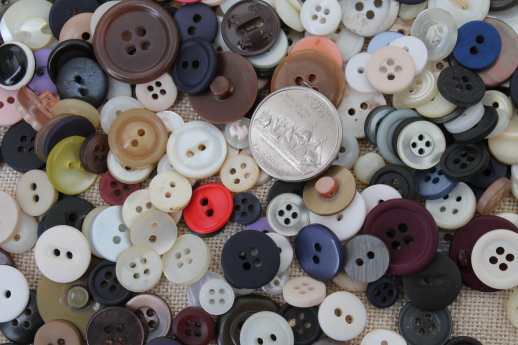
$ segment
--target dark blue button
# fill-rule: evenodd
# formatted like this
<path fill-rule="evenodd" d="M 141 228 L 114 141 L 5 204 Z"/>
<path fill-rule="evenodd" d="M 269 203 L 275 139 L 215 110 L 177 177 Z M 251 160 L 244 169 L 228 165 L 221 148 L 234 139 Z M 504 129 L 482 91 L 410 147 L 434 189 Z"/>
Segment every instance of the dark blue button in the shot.
<path fill-rule="evenodd" d="M 74 227 L 81 232 L 84 219 L 88 214 L 91 211 L 96 207 L 85 199 L 79 198 L 67 198 L 69 199 L 60 200 L 50 208 L 46 215 L 44 225 L 44 229 L 47 230 L 58 225 L 66 225 Z"/>
<path fill-rule="evenodd" d="M 447 195 L 457 186 L 458 182 L 454 182 L 445 177 L 444 174 L 439 165 L 426 170 L 416 170 L 414 177 L 416 185 L 416 190 L 418 195 L 427 200 L 434 200 L 439 199 Z"/>
<path fill-rule="evenodd" d="M 302 228 L 298 233 L 295 240 L 295 252 L 300 265 L 309 276 L 320 281 L 327 281 L 332 279 L 338 275 L 344 266 L 345 260 L 344 251 L 340 241 L 333 231 L 321 224 L 311 224 Z"/>
<path fill-rule="evenodd" d="M 77 39 L 70 39 L 72 40 L 67 40 L 60 43 L 53 49 L 49 55 L 47 66 L 48 73 L 53 83 L 57 83 L 57 76 L 59 71 L 68 60 L 79 57 L 86 57 L 95 60 L 95 56 L 92 44 L 83 40 Z"/>
<path fill-rule="evenodd" d="M 95 128 L 89 120 L 83 116 L 77 115 L 73 115 L 71 116 L 63 117 L 60 121 L 54 124 L 49 130 L 44 142 L 44 153 L 47 158 L 54 146 L 64 139 L 73 136 L 88 137 L 90 134 L 95 133 Z"/>
<path fill-rule="evenodd" d="M 180 34 L 181 40 L 185 41 L 191 38 L 201 38 L 209 42 L 213 41 L 218 31 L 218 21 L 215 12 L 208 6 L 202 3 L 198 2 L 196 3 L 186 4 L 178 9 L 174 15 Z"/>
<path fill-rule="evenodd" d="M 399 287 L 395 281 L 391 277 L 385 276 L 373 282 L 369 283 L 367 287 L 366 294 L 367 298 L 371 304 L 377 308 L 383 309 L 394 305 L 397 300 L 399 296 Z"/>
<path fill-rule="evenodd" d="M 0 330 L 5 337 L 16 344 L 30 344 L 34 343 L 34 339 L 37 331 L 45 323 L 40 315 L 37 304 L 36 293 L 34 290 L 30 290 L 30 295 L 28 304 L 24 311 L 18 317 L 11 321 L 0 323 Z"/>
<path fill-rule="evenodd" d="M 49 25 L 52 32 L 55 37 L 59 39 L 60 34 L 61 30 L 66 22 L 74 16 L 81 13 L 93 13 L 99 6 L 99 2 L 96 0 L 56 0 L 53 4 L 50 11 L 49 16 Z"/>
<path fill-rule="evenodd" d="M 246 225 L 253 223 L 259 218 L 262 209 L 261 204 L 258 198 L 254 195 L 250 193 L 241 193 L 233 196 L 234 203 L 234 207 L 233 212 L 230 219 L 235 222 L 239 224 Z"/>
<path fill-rule="evenodd" d="M 3 138 L 1 149 L 3 158 L 6 164 L 10 166 L 12 169 L 23 173 L 35 169 L 40 169 L 45 166 L 45 162 L 41 161 L 36 154 L 34 144 L 37 133 L 27 122 L 21 121 L 8 129 Z"/>
<path fill-rule="evenodd" d="M 483 21 L 470 21 L 459 28 L 458 33 L 458 37 L 456 45 L 453 51 L 454 56 L 461 65 L 471 69 L 481 69 L 489 66 L 494 63 L 500 54 L 502 46 L 502 41 L 499 33 L 493 25 Z"/>
<path fill-rule="evenodd" d="M 490 156 L 489 163 L 485 170 L 480 174 L 470 180 L 469 184 L 477 188 L 484 189 L 488 188 L 491 184 L 501 177 L 505 177 L 508 171 L 508 167 L 506 164 L 502 163 L 497 160 L 491 155 Z"/>
<path fill-rule="evenodd" d="M 305 308 L 296 307 L 286 303 L 280 309 L 278 313 L 287 320 L 291 327 L 294 334 L 295 345 L 311 345 L 319 339 L 322 333 L 322 330 L 318 321 L 318 307 L 316 306 Z"/>
<path fill-rule="evenodd" d="M 198 94 L 206 90 L 214 79 L 217 68 L 217 57 L 213 46 L 206 40 L 199 38 L 193 38 L 182 43 L 178 56 L 172 68 L 172 77 L 177 88 L 181 91 L 190 95 Z"/>
<path fill-rule="evenodd" d="M 45 231 L 45 226 L 44 228 L 46 216 L 43 216 L 40 221 L 38 225 L 37 232 L 38 239 Z"/>

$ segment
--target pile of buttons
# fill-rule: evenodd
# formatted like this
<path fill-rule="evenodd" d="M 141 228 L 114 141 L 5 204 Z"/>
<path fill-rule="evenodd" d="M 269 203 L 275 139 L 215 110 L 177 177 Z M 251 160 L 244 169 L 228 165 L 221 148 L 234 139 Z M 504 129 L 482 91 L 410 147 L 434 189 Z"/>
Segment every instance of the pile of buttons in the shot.
<path fill-rule="evenodd" d="M 485 293 L 518 287 L 518 214 L 492 214 L 511 192 L 518 199 L 518 20 L 518 0 L 183 0 L 179 2 L 140 0 L 4 0 L 0 5 L 0 126 L 7 126 L 0 150 L 5 165 L 20 173 L 13 195 L 0 190 L 0 332 L 14 344 L 105 345 L 202 345 L 216 342 L 220 345 L 340 345 L 352 340 L 363 345 L 481 345 L 469 335 L 452 338 L 453 322 L 448 307 L 458 298 L 462 284 Z M 368 322 L 367 308 L 359 297 L 362 293 L 378 309 L 394 307 L 401 292 L 408 301 L 399 314 L 398 331 L 377 328 L 358 340 Z M 173 315 L 167 301 L 150 292 L 164 276 L 172 284 L 183 286 L 190 306 Z M 42 277 L 34 291 L 11 257 L 32 251 Z M 192 122 L 172 111 L 186 97 L 198 117 Z M 518 328 L 518 295 L 515 291 L 507 301 L 509 321 Z M 219 246 L 209 245 L 229 224 L 240 229 Z M 97 207 L 81 195 L 98 190 L 106 205 Z M 266 205 L 258 192 L 257 186 L 269 187 Z M 329 280 L 343 290 L 328 295 Z M 305 275 L 289 277 L 297 263 Z M 215 259 L 223 275 L 208 270 Z M 268 296 L 282 296 L 282 307 Z M 371 151 L 360 156 L 360 145 Z"/>

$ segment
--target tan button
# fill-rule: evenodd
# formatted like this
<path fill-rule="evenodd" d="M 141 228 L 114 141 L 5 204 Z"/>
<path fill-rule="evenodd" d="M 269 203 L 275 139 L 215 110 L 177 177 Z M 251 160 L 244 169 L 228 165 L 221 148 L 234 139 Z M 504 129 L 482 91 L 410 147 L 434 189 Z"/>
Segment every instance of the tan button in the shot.
<path fill-rule="evenodd" d="M 80 333 L 76 327 L 71 323 L 67 321 L 61 320 L 54 320 L 43 325 L 37 332 L 34 339 L 34 345 L 48 345 L 52 344 L 65 345 L 82 345 L 82 338 Z"/>
<path fill-rule="evenodd" d="M 108 138 L 111 152 L 116 156 L 121 163 L 132 168 L 137 168 L 152 165 L 157 163 L 166 151 L 166 146 L 168 137 L 166 128 L 162 120 L 154 113 L 148 110 L 142 109 L 131 109 L 118 116 L 113 122 L 110 128 Z"/>
<path fill-rule="evenodd" d="M 61 31 L 59 38 L 59 42 L 72 39 L 80 39 L 92 43 L 92 35 L 90 31 L 90 24 L 93 14 L 94 13 L 81 13 L 74 16 L 66 22 Z"/>
<path fill-rule="evenodd" d="M 503 132 L 496 136 L 488 139 L 488 146 L 490 150 L 492 155 L 499 161 L 505 164 L 509 165 L 513 165 L 518 164 L 518 150 L 516 150 L 516 146 L 518 143 L 518 121 L 511 120 L 506 128 Z"/>
<path fill-rule="evenodd" d="M 482 215 L 488 215 L 492 213 L 509 193 L 511 190 L 512 184 L 510 180 L 504 177 L 502 177 L 491 184 L 486 191 L 482 195 L 477 203 L 476 210 Z"/>
<path fill-rule="evenodd" d="M 185 208 L 191 199 L 192 193 L 192 188 L 188 179 L 176 172 L 172 171 L 166 171 L 159 174 L 153 178 L 149 186 L 149 196 L 152 203 L 156 208 L 164 212 L 171 212 Z"/>
<path fill-rule="evenodd" d="M 220 171 L 221 180 L 224 186 L 232 192 L 236 193 L 243 192 L 250 189 L 256 185 L 260 173 L 257 164 L 251 156 L 245 155 L 237 155 L 226 160 L 223 164 Z"/>
<path fill-rule="evenodd" d="M 367 76 L 369 81 L 373 88 L 383 93 L 392 94 L 401 92 L 411 85 L 414 79 L 416 70 L 414 61 L 411 55 L 401 47 L 389 46 L 377 50 L 371 57 L 367 65 Z"/>
<path fill-rule="evenodd" d="M 304 202 L 311 211 L 317 214 L 325 216 L 332 215 L 341 212 L 351 203 L 355 196 L 356 192 L 356 184 L 353 174 L 346 168 L 339 166 L 331 166 L 324 174 L 306 183 L 304 188 L 303 195 Z"/>

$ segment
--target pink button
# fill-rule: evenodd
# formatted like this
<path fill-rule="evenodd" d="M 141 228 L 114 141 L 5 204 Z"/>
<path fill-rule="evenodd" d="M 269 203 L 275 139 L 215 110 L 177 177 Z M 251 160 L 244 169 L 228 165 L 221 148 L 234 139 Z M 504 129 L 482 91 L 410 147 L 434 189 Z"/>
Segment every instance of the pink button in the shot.
<path fill-rule="evenodd" d="M 309 49 L 318 50 L 328 54 L 336 61 L 341 68 L 343 68 L 343 58 L 340 50 L 337 45 L 333 41 L 326 37 L 318 36 L 308 36 L 298 41 L 291 49 L 289 55 L 297 51 L 302 50 Z"/>
<path fill-rule="evenodd" d="M 22 115 L 16 110 L 15 103 L 16 99 L 17 91 L 12 91 L 0 88 L 0 126 L 9 126 L 14 124 L 22 120 Z"/>

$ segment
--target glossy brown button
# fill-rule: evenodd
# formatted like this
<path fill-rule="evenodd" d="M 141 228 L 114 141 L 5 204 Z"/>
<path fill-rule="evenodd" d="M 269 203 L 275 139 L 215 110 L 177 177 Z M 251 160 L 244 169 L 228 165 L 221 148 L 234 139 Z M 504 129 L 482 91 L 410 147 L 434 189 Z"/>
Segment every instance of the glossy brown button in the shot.
<path fill-rule="evenodd" d="M 217 61 L 218 64 L 215 78 L 211 84 L 209 89 L 199 94 L 189 96 L 189 100 L 194 111 L 203 118 L 209 122 L 221 124 L 235 121 L 245 116 L 254 104 L 258 90 L 256 73 L 248 60 L 238 54 L 231 52 L 217 52 Z"/>
<path fill-rule="evenodd" d="M 188 307 L 179 312 L 173 320 L 172 331 L 176 339 L 183 344 L 188 345 L 208 345 L 214 336 L 214 322 L 209 314 L 203 309 L 195 307 Z"/>
<path fill-rule="evenodd" d="M 311 211 L 317 214 L 326 216 L 335 214 L 344 210 L 352 201 L 356 194 L 356 183 L 353 174 L 347 169 L 341 166 L 333 165 L 324 173 L 318 177 L 306 182 L 303 193 L 304 202 Z"/>
<path fill-rule="evenodd" d="M 157 295 L 149 294 L 140 294 L 128 301 L 125 308 L 133 312 L 140 321 L 148 334 L 147 341 L 160 337 L 167 336 L 169 333 L 172 320 L 172 316 L 169 307 L 165 301 Z"/>
<path fill-rule="evenodd" d="M 254 56 L 262 54 L 268 51 L 277 40 L 280 32 L 280 20 L 276 12 L 270 5 L 265 2 L 257 0 L 245 0 L 236 3 L 226 11 L 222 21 L 221 29 L 222 37 L 229 48 L 233 51 L 243 56 Z"/>
<path fill-rule="evenodd" d="M 94 13 L 81 13 L 74 16 L 65 23 L 60 32 L 59 41 L 62 42 L 66 40 L 75 39 L 81 39 L 90 43 L 92 42 L 92 36 L 90 30 L 90 24 L 93 14 Z"/>
<path fill-rule="evenodd" d="M 126 0 L 112 7 L 103 15 L 96 26 L 93 44 L 96 57 L 99 64 L 104 71 L 115 79 L 128 84 L 139 84 L 151 82 L 170 70 L 179 50 L 180 36 L 175 22 L 170 14 L 159 5 L 150 1 L 132 0 Z"/>
<path fill-rule="evenodd" d="M 67 345 L 82 345 L 82 338 L 80 333 L 76 327 L 71 323 L 67 321 L 63 320 L 53 320 L 40 327 L 35 336 L 34 345 L 66 344 Z"/>
<path fill-rule="evenodd" d="M 271 91 L 274 92 L 285 87 L 298 85 L 310 87 L 326 96 L 332 102 L 334 106 L 338 108 L 342 101 L 345 90 L 345 76 L 337 62 L 329 55 L 320 51 L 314 50 L 302 50 L 287 56 L 277 67 L 271 79 Z"/>
<path fill-rule="evenodd" d="M 86 138 L 81 147 L 80 156 L 81 163 L 84 169 L 89 172 L 96 174 L 103 174 L 108 170 L 107 165 L 107 157 L 109 149 L 108 135 L 103 133 L 93 133 Z"/>
<path fill-rule="evenodd" d="M 15 267 L 15 264 L 13 259 L 9 253 L 4 250 L 0 248 L 0 265 L 8 265 L 14 267 Z"/>
<path fill-rule="evenodd" d="M 110 307 L 102 310 L 95 314 L 91 319 L 88 325 L 86 333 L 86 340 L 88 345 L 98 345 L 102 344 L 106 345 L 110 344 L 139 345 L 144 344 L 146 337 L 145 330 L 136 315 L 127 309 L 120 307 Z"/>
<path fill-rule="evenodd" d="M 115 119 L 110 127 L 108 139 L 110 149 L 122 164 L 133 168 L 137 168 L 152 165 L 158 162 L 162 157 L 166 151 L 166 146 L 168 138 L 167 130 L 162 120 L 154 113 L 148 110 L 142 109 L 131 109 L 123 113 Z"/>
<path fill-rule="evenodd" d="M 478 212 L 482 215 L 488 215 L 492 213 L 509 193 L 511 190 L 512 184 L 510 180 L 504 177 L 501 177 L 490 185 L 482 195 L 477 203 L 476 208 Z"/>

